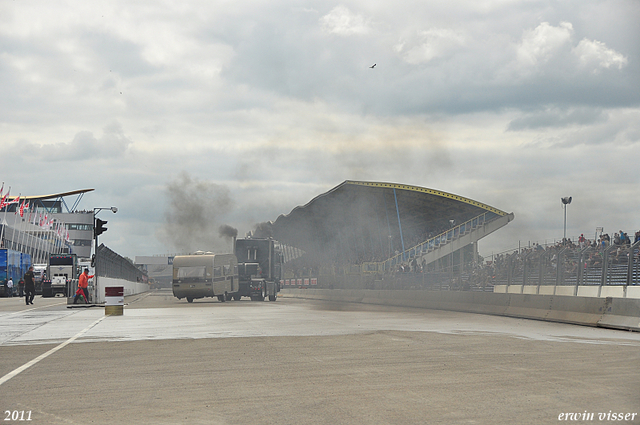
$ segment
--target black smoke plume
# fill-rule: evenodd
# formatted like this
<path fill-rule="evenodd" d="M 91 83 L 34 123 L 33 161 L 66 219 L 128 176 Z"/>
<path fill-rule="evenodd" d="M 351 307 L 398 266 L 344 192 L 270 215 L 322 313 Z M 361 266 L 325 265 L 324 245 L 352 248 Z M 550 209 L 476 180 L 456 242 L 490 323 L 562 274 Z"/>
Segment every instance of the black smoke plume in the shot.
<path fill-rule="evenodd" d="M 228 239 L 237 237 L 238 231 L 237 229 L 225 224 L 219 227 L 219 233 L 220 237 L 226 238 Z"/>
<path fill-rule="evenodd" d="M 193 252 L 197 250 L 212 251 L 228 250 L 227 244 L 218 233 L 221 217 L 230 212 L 234 203 L 229 189 L 225 186 L 193 178 L 186 172 L 182 172 L 177 178 L 167 184 L 166 190 L 168 205 L 165 215 L 165 226 L 159 233 L 159 238 L 167 243 L 181 253 Z"/>
<path fill-rule="evenodd" d="M 259 223 L 255 225 L 255 229 L 253 233 L 253 237 L 258 238 L 268 238 L 273 237 L 273 223 L 271 222 L 262 222 L 264 223 Z"/>

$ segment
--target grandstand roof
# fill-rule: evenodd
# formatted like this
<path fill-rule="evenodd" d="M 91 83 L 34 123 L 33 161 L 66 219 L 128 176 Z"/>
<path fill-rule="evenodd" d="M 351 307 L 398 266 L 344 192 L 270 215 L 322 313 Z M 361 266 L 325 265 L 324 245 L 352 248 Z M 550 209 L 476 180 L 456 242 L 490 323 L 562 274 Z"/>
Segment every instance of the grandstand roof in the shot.
<path fill-rule="evenodd" d="M 430 235 L 434 236 L 452 226 L 463 223 L 485 213 L 495 216 L 503 216 L 507 213 L 489 205 L 461 196 L 437 190 L 403 184 L 347 180 L 329 191 L 318 196 L 305 205 L 296 207 L 287 215 L 281 215 L 273 224 L 273 236 L 282 243 L 326 257 L 349 257 L 347 261 L 368 261 L 385 259 L 393 252 L 409 248 L 423 241 Z"/>
<path fill-rule="evenodd" d="M 19 197 L 24 200 L 24 199 L 29 200 L 33 200 L 37 199 L 38 200 L 55 199 L 63 197 L 68 196 L 83 194 L 87 192 L 93 191 L 95 189 L 81 189 L 67 192 L 63 192 L 55 194 L 44 195 L 26 196 Z M 18 197 L 12 197 L 7 199 L 14 199 Z"/>

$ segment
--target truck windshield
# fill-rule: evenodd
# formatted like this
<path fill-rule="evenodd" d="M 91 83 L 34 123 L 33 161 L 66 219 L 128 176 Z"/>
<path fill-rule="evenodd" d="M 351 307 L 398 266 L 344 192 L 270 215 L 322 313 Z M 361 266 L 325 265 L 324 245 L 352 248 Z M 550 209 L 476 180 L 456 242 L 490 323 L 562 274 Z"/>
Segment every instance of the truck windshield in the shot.
<path fill-rule="evenodd" d="M 180 278 L 205 278 L 205 266 L 193 266 L 189 267 L 179 267 L 177 277 Z"/>

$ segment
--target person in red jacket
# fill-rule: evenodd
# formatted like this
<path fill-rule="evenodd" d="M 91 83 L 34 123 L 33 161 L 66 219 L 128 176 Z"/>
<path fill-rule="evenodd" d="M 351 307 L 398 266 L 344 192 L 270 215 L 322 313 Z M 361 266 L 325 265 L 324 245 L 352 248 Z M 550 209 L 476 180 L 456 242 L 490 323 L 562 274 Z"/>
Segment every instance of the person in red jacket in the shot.
<path fill-rule="evenodd" d="M 79 290 L 76 294 L 74 298 L 74 304 L 76 304 L 78 299 L 81 294 L 84 294 L 85 302 L 88 303 L 88 279 L 94 277 L 94 275 L 88 275 L 88 269 L 84 269 L 83 273 L 79 276 L 78 285 Z"/>

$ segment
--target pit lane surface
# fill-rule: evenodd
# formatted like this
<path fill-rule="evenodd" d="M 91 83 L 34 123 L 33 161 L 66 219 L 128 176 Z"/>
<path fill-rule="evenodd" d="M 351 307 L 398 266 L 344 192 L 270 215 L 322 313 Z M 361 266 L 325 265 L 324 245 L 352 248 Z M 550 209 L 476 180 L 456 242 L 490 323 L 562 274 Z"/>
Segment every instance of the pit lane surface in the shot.
<path fill-rule="evenodd" d="M 275 303 L 246 301 L 221 303 L 213 300 L 179 301 L 165 290 L 128 298 L 123 316 L 104 317 L 103 307 L 68 309 L 65 300 L 36 298 L 34 306 L 26 307 L 21 299 L 0 299 L 0 376 L 6 376 L 51 350 L 63 346 L 0 384 L 0 411 L 5 412 L 30 412 L 33 424 L 337 424 L 406 424 L 421 423 L 466 424 L 531 424 L 556 423 L 561 413 L 627 413 L 640 413 L 639 377 L 640 335 L 635 333 L 475 314 L 337 303 L 329 304 L 282 297 Z M 637 414 L 634 419 L 617 423 L 640 423 Z"/>

